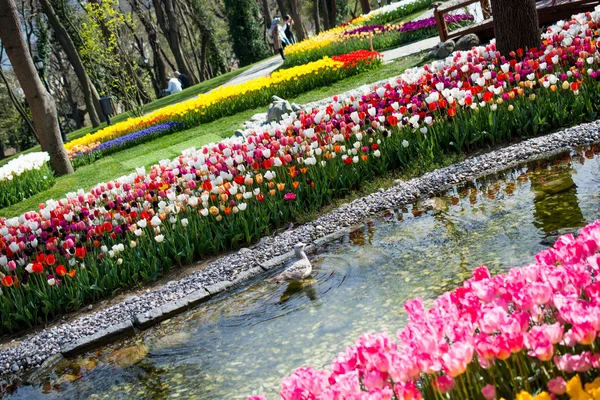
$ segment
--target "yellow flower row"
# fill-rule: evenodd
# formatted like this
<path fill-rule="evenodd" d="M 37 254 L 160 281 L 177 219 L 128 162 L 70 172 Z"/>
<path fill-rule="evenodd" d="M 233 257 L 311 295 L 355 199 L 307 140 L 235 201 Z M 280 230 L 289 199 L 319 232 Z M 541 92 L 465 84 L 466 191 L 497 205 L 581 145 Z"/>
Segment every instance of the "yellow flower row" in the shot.
<path fill-rule="evenodd" d="M 332 43 L 339 42 L 344 40 L 343 33 L 348 27 L 337 27 L 324 31 L 316 35 L 297 43 L 285 47 L 285 54 L 290 55 L 321 48 L 326 46 Z"/>
<path fill-rule="evenodd" d="M 361 36 L 368 37 L 371 33 L 365 32 L 359 34 L 345 35 L 344 32 L 352 30 L 364 24 L 377 13 L 365 17 L 361 16 L 354 20 L 351 24 L 341 27 L 336 27 L 323 32 L 297 43 L 290 45 L 285 48 L 285 55 L 291 55 L 322 48 L 334 43 L 340 42 Z M 389 30 L 397 29 L 403 24 L 399 24 L 390 26 Z M 377 30 L 372 33 L 377 34 L 384 32 L 380 30 Z"/>
<path fill-rule="evenodd" d="M 579 375 L 577 375 L 567 382 L 565 387 L 559 392 L 556 394 L 567 394 L 570 400 L 600 400 L 600 378 L 596 378 L 593 382 L 582 385 Z M 524 390 L 517 395 L 515 400 L 550 400 L 553 398 L 546 392 L 542 392 L 534 396 Z"/>
<path fill-rule="evenodd" d="M 123 122 L 118 123 L 66 143 L 65 147 L 71 152 L 83 149 L 93 143 L 104 142 L 167 120 L 175 120 L 191 112 L 200 112 L 208 107 L 216 105 L 225 99 L 241 96 L 249 92 L 256 92 L 275 85 L 309 75 L 317 74 L 321 71 L 341 68 L 345 63 L 326 57 L 320 60 L 299 66 L 275 72 L 266 77 L 259 77 L 246 82 L 234 85 L 221 86 L 208 93 L 202 94 L 194 98 L 175 104 L 167 106 L 140 117 L 130 118 Z"/>
<path fill-rule="evenodd" d="M 344 37 L 344 32 L 366 24 L 373 17 L 381 13 L 379 10 L 372 13 L 367 16 L 363 15 L 359 16 L 351 21 L 349 24 L 332 28 L 328 30 L 320 32 L 319 34 L 306 39 L 300 42 L 287 46 L 285 50 L 285 54 L 292 54 L 307 51 L 324 47 L 332 43 L 342 41 L 348 39 L 348 37 Z"/>

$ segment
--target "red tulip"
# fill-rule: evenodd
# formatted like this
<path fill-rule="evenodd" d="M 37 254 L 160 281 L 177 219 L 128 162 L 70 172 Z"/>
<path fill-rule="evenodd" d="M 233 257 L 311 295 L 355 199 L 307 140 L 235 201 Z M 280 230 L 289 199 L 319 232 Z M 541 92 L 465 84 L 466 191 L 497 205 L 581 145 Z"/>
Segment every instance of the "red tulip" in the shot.
<path fill-rule="evenodd" d="M 4 277 L 1 282 L 3 286 L 7 287 L 11 287 L 15 282 L 12 276 L 9 275 Z"/>
<path fill-rule="evenodd" d="M 76 249 L 75 256 L 79 258 L 84 258 L 86 255 L 86 249 L 84 247 L 80 247 Z"/>
<path fill-rule="evenodd" d="M 37 263 L 37 262 L 32 265 L 32 271 L 37 274 L 41 274 L 43 271 L 43 266 L 41 263 Z"/>
<path fill-rule="evenodd" d="M 64 276 L 67 272 L 67 271 L 64 265 L 60 265 L 56 267 L 56 273 L 60 276 Z"/>

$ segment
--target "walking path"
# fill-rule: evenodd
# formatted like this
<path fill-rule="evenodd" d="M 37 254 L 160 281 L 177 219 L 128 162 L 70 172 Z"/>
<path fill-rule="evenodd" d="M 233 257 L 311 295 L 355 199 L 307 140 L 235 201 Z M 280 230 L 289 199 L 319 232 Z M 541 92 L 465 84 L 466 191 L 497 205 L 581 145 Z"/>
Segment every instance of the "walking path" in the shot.
<path fill-rule="evenodd" d="M 422 40 L 408 45 L 385 51 L 381 52 L 383 55 L 384 62 L 388 63 L 400 58 L 415 54 L 432 48 L 439 43 L 439 37 L 436 37 L 431 38 Z"/>
<path fill-rule="evenodd" d="M 224 86 L 247 82 L 252 79 L 263 76 L 267 76 L 282 65 L 283 61 L 279 56 L 275 56 L 260 62 L 229 81 Z M 426 39 L 407 45 L 381 52 L 384 57 L 384 61 L 387 63 L 402 57 L 414 54 L 432 48 L 439 42 L 439 38 L 437 36 L 432 38 Z"/>
<path fill-rule="evenodd" d="M 250 68 L 224 84 L 225 86 L 242 83 L 258 77 L 264 76 L 268 76 L 270 74 L 282 64 L 282 58 L 278 55 L 267 59 L 258 63 Z"/>

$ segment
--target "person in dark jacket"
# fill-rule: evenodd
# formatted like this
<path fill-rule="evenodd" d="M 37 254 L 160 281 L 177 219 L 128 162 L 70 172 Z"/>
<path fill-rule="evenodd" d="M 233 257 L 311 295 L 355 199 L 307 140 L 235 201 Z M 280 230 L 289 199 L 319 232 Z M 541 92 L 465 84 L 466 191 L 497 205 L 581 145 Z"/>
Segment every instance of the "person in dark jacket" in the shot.
<path fill-rule="evenodd" d="M 185 89 L 191 86 L 191 82 L 189 77 L 187 75 L 180 73 L 177 71 L 175 71 L 174 75 L 181 83 L 182 90 L 183 89 Z"/>
<path fill-rule="evenodd" d="M 292 26 L 294 25 L 294 21 L 293 20 L 289 15 L 285 15 L 284 22 L 284 33 L 290 45 L 296 43 L 296 40 L 292 30 Z"/>

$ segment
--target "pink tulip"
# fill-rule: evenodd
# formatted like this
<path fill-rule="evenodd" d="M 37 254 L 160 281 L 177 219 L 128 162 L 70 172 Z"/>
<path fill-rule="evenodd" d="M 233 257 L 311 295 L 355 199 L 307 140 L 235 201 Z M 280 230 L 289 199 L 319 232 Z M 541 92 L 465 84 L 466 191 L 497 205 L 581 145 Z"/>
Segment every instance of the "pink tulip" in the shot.
<path fill-rule="evenodd" d="M 482 388 L 482 394 L 486 400 L 494 400 L 496 397 L 496 389 L 494 385 L 488 384 Z"/>
<path fill-rule="evenodd" d="M 439 376 L 435 379 L 434 384 L 435 389 L 439 392 L 439 393 L 444 394 L 450 391 L 454 388 L 455 384 L 454 380 L 450 377 L 446 375 L 442 375 L 444 376 Z"/>
<path fill-rule="evenodd" d="M 547 385 L 550 392 L 556 395 L 563 395 L 566 391 L 567 386 L 567 382 L 561 377 L 556 377 L 558 378 L 551 379 L 549 380 Z"/>

